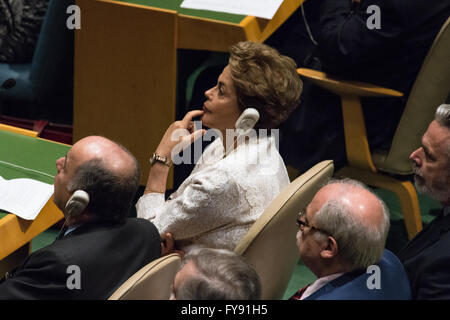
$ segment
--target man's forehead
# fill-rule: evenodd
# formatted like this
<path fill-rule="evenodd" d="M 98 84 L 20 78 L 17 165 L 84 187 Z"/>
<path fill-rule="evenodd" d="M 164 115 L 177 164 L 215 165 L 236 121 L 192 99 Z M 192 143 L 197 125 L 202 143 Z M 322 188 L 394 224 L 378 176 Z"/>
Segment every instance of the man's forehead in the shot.
<path fill-rule="evenodd" d="M 81 160 L 85 161 L 97 158 L 103 158 L 107 157 L 111 154 L 113 155 L 118 153 L 120 148 L 119 148 L 111 141 L 107 139 L 102 137 L 91 136 L 82 139 L 75 143 L 69 152 L 69 157 L 76 157 Z"/>
<path fill-rule="evenodd" d="M 429 126 L 427 130 L 422 138 L 422 146 L 426 148 L 430 151 L 436 152 L 440 154 L 442 153 L 446 153 L 450 142 L 450 130 L 440 125 L 434 120 Z"/>
<path fill-rule="evenodd" d="M 316 193 L 312 200 L 307 207 L 306 214 L 309 218 L 310 217 L 316 213 L 323 206 L 333 193 L 334 192 L 334 188 L 333 184 L 322 187 L 317 193 Z"/>
<path fill-rule="evenodd" d="M 70 161 L 80 164 L 93 159 L 102 159 L 104 165 L 111 169 L 113 171 L 127 170 L 132 168 L 131 164 L 133 163 L 130 156 L 120 146 L 105 138 L 101 137 L 88 137 L 76 142 L 68 154 Z"/>
<path fill-rule="evenodd" d="M 379 202 L 376 197 L 369 191 L 360 186 L 347 183 L 336 182 L 327 185 L 320 189 L 317 193 L 308 207 L 309 211 L 317 212 L 326 203 L 331 200 L 339 203 L 351 209 L 355 214 L 365 215 L 365 213 L 371 210 L 371 208 L 381 209 Z"/>

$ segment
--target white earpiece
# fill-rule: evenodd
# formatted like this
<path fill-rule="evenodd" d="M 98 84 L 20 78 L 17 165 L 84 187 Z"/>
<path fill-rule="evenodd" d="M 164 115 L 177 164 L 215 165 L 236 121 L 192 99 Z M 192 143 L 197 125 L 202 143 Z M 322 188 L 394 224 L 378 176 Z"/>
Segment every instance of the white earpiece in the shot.
<path fill-rule="evenodd" d="M 256 109 L 252 108 L 249 108 L 245 109 L 237 120 L 235 124 L 236 131 L 237 129 L 239 133 L 239 135 L 248 134 L 251 129 L 255 126 L 258 121 L 260 116 L 258 111 Z"/>
<path fill-rule="evenodd" d="M 67 202 L 65 208 L 67 214 L 71 217 L 75 217 L 81 214 L 86 208 L 89 203 L 90 198 L 89 197 L 88 193 L 82 190 L 76 190 Z"/>

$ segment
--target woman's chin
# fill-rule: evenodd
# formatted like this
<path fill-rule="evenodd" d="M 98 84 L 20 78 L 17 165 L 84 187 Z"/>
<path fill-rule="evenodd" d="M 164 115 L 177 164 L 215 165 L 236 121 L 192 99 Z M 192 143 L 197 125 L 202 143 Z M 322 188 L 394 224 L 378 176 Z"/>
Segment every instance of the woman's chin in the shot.
<path fill-rule="evenodd" d="M 204 114 L 203 114 L 200 119 L 201 122 L 203 127 L 207 127 L 210 128 L 210 121 L 208 121 L 209 119 L 208 120 L 208 115 Z"/>

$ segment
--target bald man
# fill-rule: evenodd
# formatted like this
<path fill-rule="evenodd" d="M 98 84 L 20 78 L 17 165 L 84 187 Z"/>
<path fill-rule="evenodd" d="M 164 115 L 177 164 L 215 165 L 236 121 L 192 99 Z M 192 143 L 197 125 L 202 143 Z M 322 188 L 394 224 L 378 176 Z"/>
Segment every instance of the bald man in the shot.
<path fill-rule="evenodd" d="M 301 211 L 297 220 L 299 228 L 297 235 L 297 243 L 301 260 L 318 278 L 315 282 L 294 294 L 291 299 L 302 300 L 306 299 L 311 300 L 331 299 L 335 300 L 372 299 L 410 299 L 411 295 L 408 280 L 404 269 L 399 260 L 390 252 L 384 249 L 389 227 L 389 214 L 385 204 L 362 184 L 353 180 L 347 179 L 332 181 L 318 191 L 306 209 Z"/>
<path fill-rule="evenodd" d="M 31 254 L 15 272 L 7 276 L 0 285 L 0 299 L 107 299 L 120 285 L 141 268 L 161 255 L 161 247 L 159 233 L 152 223 L 143 219 L 127 219 L 139 182 L 139 167 L 133 155 L 123 147 L 103 137 L 91 136 L 78 141 L 66 155 L 56 161 L 57 173 L 54 183 L 54 203 L 64 214 L 65 222 L 60 234 L 54 243 Z"/>

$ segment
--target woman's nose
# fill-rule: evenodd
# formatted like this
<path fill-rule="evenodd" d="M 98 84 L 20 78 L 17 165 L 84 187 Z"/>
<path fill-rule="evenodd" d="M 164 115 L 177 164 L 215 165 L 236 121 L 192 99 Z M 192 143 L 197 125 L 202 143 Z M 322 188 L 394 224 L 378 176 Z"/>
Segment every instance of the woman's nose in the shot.
<path fill-rule="evenodd" d="M 211 88 L 205 91 L 204 94 L 207 99 L 210 99 L 212 92 L 212 91 L 214 87 L 212 88 Z"/>

